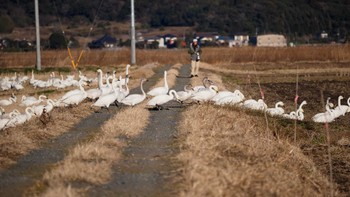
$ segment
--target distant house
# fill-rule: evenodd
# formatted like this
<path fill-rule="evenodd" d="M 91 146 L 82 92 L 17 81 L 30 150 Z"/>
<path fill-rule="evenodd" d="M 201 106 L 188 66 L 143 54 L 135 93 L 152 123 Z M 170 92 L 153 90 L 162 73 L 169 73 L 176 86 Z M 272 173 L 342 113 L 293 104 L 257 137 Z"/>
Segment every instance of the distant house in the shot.
<path fill-rule="evenodd" d="M 323 39 L 327 39 L 328 37 L 328 33 L 324 31 L 323 30 L 320 34 L 320 38 Z"/>
<path fill-rule="evenodd" d="M 229 47 L 236 46 L 248 46 L 249 40 L 249 38 L 250 40 L 249 35 L 236 35 L 235 34 L 234 39 L 231 46 L 230 44 Z"/>
<path fill-rule="evenodd" d="M 286 38 L 282 35 L 276 34 L 268 34 L 266 35 L 261 35 L 257 36 L 257 46 L 260 47 L 285 47 L 287 46 L 287 42 Z"/>
<path fill-rule="evenodd" d="M 164 38 L 164 42 L 167 43 L 171 40 L 176 41 L 177 40 L 177 36 L 172 34 L 166 34 L 162 36 Z"/>
<path fill-rule="evenodd" d="M 231 45 L 232 47 L 234 40 L 234 38 L 229 36 L 217 36 L 216 42 L 220 45 L 223 46 L 221 45 L 229 46 Z"/>
<path fill-rule="evenodd" d="M 205 44 L 207 42 L 214 42 L 218 39 L 219 35 L 217 32 L 200 32 L 196 34 L 195 39 L 196 37 L 199 41 L 200 40 L 201 43 Z"/>
<path fill-rule="evenodd" d="M 144 40 L 144 48 L 158 48 L 165 47 L 164 44 L 164 40 L 162 36 L 154 36 L 152 37 L 146 37 Z M 156 44 L 157 46 L 154 45 Z"/>
<path fill-rule="evenodd" d="M 117 39 L 113 37 L 112 37 L 109 35 L 105 34 L 104 36 L 100 38 L 89 43 L 88 42 L 88 47 L 91 48 L 112 48 L 116 46 L 117 44 Z"/>

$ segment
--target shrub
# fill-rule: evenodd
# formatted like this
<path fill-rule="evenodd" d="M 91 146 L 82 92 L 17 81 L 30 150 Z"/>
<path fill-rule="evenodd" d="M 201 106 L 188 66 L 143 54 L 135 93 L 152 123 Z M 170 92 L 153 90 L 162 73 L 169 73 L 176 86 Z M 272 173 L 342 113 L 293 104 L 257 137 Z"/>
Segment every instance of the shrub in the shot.
<path fill-rule="evenodd" d="M 4 15 L 0 16 L 0 33 L 12 33 L 13 30 L 15 26 L 13 20 L 7 15 Z"/>
<path fill-rule="evenodd" d="M 66 39 L 62 33 L 60 32 L 55 32 L 51 34 L 49 38 L 49 45 L 51 49 L 62 49 L 67 47 L 67 43 L 68 43 Z"/>

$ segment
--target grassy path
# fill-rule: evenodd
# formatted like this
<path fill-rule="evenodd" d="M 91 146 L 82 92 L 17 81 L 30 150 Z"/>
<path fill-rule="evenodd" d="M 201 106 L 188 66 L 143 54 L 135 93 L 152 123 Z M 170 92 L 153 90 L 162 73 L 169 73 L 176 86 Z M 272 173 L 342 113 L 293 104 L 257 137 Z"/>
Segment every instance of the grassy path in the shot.
<path fill-rule="evenodd" d="M 179 148 L 176 142 L 177 130 L 177 126 L 180 116 L 180 112 L 183 111 L 179 103 L 172 101 L 167 104 L 170 110 L 151 111 L 150 120 L 148 125 L 143 132 L 138 137 L 130 139 L 124 138 L 128 146 L 124 150 L 123 155 L 119 162 L 114 165 L 113 169 L 114 171 L 112 180 L 107 184 L 92 189 L 88 196 L 142 196 L 146 194 L 149 196 L 173 196 L 177 191 L 174 190 L 175 186 L 169 187 L 171 183 L 170 178 L 177 172 L 178 168 L 175 158 L 178 153 Z M 189 78 L 178 78 L 173 89 L 180 90 L 189 82 Z M 187 64 L 180 69 L 180 75 L 188 75 L 189 67 Z M 123 139 L 123 136 L 118 137 Z"/>
<path fill-rule="evenodd" d="M 0 175 L 0 190 L 4 196 L 16 196 L 23 193 L 26 188 L 30 186 L 45 173 L 48 168 L 57 162 L 63 159 L 66 152 L 76 144 L 80 143 L 90 138 L 97 130 L 103 122 L 109 119 L 116 111 L 115 107 L 110 113 L 103 113 L 93 114 L 83 120 L 78 124 L 69 132 L 62 135 L 48 143 L 47 145 L 37 150 L 31 152 L 20 159 L 17 164 L 4 171 Z"/>
<path fill-rule="evenodd" d="M 28 188 L 32 188 L 43 176 L 45 172 L 56 165 L 59 161 L 63 160 L 68 151 L 77 145 L 83 143 L 92 139 L 94 135 L 100 131 L 100 127 L 109 119 L 119 112 L 119 109 L 114 106 L 110 106 L 109 112 L 106 110 L 101 110 L 101 113 L 94 113 L 87 117 L 77 124 L 68 132 L 62 135 L 61 135 L 47 143 L 41 148 L 32 151 L 18 160 L 16 164 L 5 170 L 0 173 L 0 190 L 3 196 L 15 196 L 24 195 L 28 192 Z M 151 86 L 163 75 L 155 74 L 146 86 L 146 88 Z M 139 87 L 134 90 L 131 91 L 139 91 Z M 34 191 L 35 194 L 38 191 Z"/>

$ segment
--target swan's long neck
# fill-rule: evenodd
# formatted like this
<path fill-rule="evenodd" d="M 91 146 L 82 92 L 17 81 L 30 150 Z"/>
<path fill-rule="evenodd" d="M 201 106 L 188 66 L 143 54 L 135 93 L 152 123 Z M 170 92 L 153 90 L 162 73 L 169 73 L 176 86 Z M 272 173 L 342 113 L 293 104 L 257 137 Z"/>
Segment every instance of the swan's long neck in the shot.
<path fill-rule="evenodd" d="M 304 105 L 307 104 L 304 100 L 299 107 L 298 110 L 301 110 Z"/>
<path fill-rule="evenodd" d="M 127 65 L 126 68 L 126 79 L 128 77 L 129 71 L 129 66 L 131 65 Z"/>
<path fill-rule="evenodd" d="M 339 96 L 338 101 L 338 106 L 341 106 L 341 100 L 344 98 L 341 96 Z"/>
<path fill-rule="evenodd" d="M 125 82 L 126 92 L 129 92 L 129 86 L 128 88 L 127 78 L 129 77 L 125 77 Z"/>
<path fill-rule="evenodd" d="M 79 87 L 82 92 L 85 92 L 85 90 L 82 85 L 82 83 L 79 83 Z"/>
<path fill-rule="evenodd" d="M 141 90 L 143 94 L 144 97 L 146 97 L 146 94 L 143 88 L 144 79 L 143 81 L 142 79 L 141 83 L 140 87 L 141 85 Z"/>
<path fill-rule="evenodd" d="M 98 72 L 98 84 L 100 90 L 103 86 L 102 77 L 102 72 Z"/>
<path fill-rule="evenodd" d="M 297 115 L 299 120 L 303 120 L 304 119 L 304 115 L 302 111 L 303 110 L 298 110 L 298 111 Z"/>
<path fill-rule="evenodd" d="M 347 101 L 348 106 L 350 107 L 350 96 Z"/>
<path fill-rule="evenodd" d="M 106 82 L 107 86 L 110 87 L 110 85 L 111 85 L 109 81 L 111 77 L 109 77 L 111 76 L 107 77 Z"/>
<path fill-rule="evenodd" d="M 29 120 L 32 116 L 34 112 L 32 108 L 31 107 L 27 107 L 29 108 L 26 108 L 25 113 L 26 111 L 27 120 Z"/>

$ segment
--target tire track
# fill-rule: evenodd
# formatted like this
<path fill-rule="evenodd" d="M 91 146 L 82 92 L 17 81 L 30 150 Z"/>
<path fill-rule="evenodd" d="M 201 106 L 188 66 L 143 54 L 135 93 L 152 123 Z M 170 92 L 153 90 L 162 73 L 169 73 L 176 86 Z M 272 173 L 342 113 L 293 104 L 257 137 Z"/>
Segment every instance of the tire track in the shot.
<path fill-rule="evenodd" d="M 115 164 L 113 168 L 114 171 L 113 178 L 108 184 L 93 188 L 90 191 L 89 196 L 168 196 L 176 194 L 170 178 L 175 175 L 179 165 L 174 157 L 178 154 L 179 148 L 176 142 L 177 128 L 177 124 L 180 118 L 180 114 L 183 110 L 180 104 L 172 101 L 167 104 L 170 110 L 151 111 L 150 123 L 141 135 L 126 142 L 128 144 L 119 163 Z M 173 89 L 179 90 L 189 83 L 189 78 L 177 79 Z M 180 70 L 180 75 L 184 76 L 189 74 L 189 65 L 184 65 Z M 123 141 L 128 140 L 122 136 L 120 137 Z"/>

